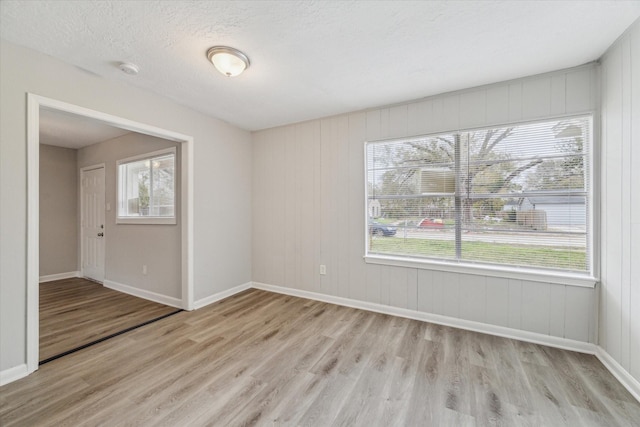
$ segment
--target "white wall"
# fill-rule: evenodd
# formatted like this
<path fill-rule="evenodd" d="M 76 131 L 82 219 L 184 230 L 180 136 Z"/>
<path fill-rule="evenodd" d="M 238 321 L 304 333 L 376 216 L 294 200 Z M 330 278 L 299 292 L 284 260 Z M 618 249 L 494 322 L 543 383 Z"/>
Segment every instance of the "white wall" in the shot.
<path fill-rule="evenodd" d="M 640 21 L 637 21 L 607 52 L 602 60 L 602 155 L 601 159 L 602 175 L 602 200 L 601 207 L 602 229 L 602 269 L 601 273 L 602 285 L 600 309 L 599 345 L 634 378 L 640 382 Z"/>
<path fill-rule="evenodd" d="M 593 112 L 597 110 L 597 69 L 590 65 L 582 67 L 428 98 L 420 101 L 291 125 L 254 133 L 253 178 L 253 280 L 262 283 L 441 315 L 586 342 L 595 342 L 595 319 L 596 291 L 592 288 L 439 271 L 365 264 L 363 260 L 365 242 L 364 229 L 364 141 L 537 119 L 557 115 Z M 319 264 L 327 265 L 327 276 L 319 276 Z"/>
<path fill-rule="evenodd" d="M 111 210 L 105 212 L 105 283 L 108 287 L 110 281 L 142 290 L 150 291 L 165 296 L 180 299 L 182 290 L 181 281 L 181 224 L 182 220 L 178 209 L 175 224 L 168 225 L 138 224 L 116 224 L 117 202 L 116 164 L 118 160 L 167 148 L 173 147 L 177 148 L 176 167 L 176 207 L 181 205 L 180 182 L 180 143 L 132 132 L 114 139 L 95 144 L 78 150 L 78 168 L 105 163 L 105 201 L 110 204 Z M 147 265 L 147 275 L 142 273 L 142 265 Z"/>
<path fill-rule="evenodd" d="M 55 99 L 194 137 L 194 192 L 194 279 L 196 300 L 251 281 L 251 134 L 226 123 L 182 106 L 166 98 L 124 84 L 106 80 L 37 52 L 2 41 L 0 47 L 0 188 L 0 372 L 21 366 L 26 362 L 26 231 L 27 223 L 26 106 L 27 92 Z"/>
<path fill-rule="evenodd" d="M 39 201 L 40 221 L 39 234 L 40 238 L 39 275 L 44 276 L 66 273 L 72 273 L 78 270 L 77 219 L 78 186 L 77 150 L 47 145 L 40 145 L 40 188 Z"/>

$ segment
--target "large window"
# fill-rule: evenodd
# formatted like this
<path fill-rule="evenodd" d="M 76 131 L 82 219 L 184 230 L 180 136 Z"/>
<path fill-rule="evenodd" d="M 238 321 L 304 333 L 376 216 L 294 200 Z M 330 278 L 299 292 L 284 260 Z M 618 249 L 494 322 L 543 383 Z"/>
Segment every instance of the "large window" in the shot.
<path fill-rule="evenodd" d="M 366 143 L 367 205 L 368 228 L 367 255 L 440 261 L 446 263 L 495 265 L 512 269 L 545 270 L 592 276 L 591 215 L 592 195 L 590 181 L 591 117 L 575 117 L 496 128 L 464 131 L 395 140 Z"/>
<path fill-rule="evenodd" d="M 173 148 L 117 161 L 118 179 L 118 206 L 117 223 L 126 223 L 175 224 L 175 166 L 176 150 Z"/>

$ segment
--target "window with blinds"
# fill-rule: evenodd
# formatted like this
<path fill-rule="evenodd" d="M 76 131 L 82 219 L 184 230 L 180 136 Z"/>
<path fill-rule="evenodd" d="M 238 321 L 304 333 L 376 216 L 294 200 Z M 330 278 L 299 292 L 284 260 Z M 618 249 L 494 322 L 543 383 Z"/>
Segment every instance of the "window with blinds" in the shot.
<path fill-rule="evenodd" d="M 588 116 L 514 125 L 496 128 L 454 132 L 396 140 L 366 143 L 367 206 L 368 228 L 367 254 L 388 255 L 463 263 L 476 263 L 590 274 L 592 270 L 590 241 L 591 221 L 590 155 L 592 118 Z"/>

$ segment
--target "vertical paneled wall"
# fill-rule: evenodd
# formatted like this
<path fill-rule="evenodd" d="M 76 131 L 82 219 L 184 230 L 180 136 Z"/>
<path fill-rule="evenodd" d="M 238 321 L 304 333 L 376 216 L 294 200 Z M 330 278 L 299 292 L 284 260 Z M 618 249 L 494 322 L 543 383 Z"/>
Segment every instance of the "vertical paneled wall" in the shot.
<path fill-rule="evenodd" d="M 599 344 L 625 369 L 640 382 L 640 22 L 636 22 L 621 39 L 608 50 L 602 61 L 602 147 L 601 166 L 602 170 L 601 231 L 602 284 L 599 331 Z"/>
<path fill-rule="evenodd" d="M 538 282 L 410 268 L 365 264 L 363 259 L 365 244 L 364 141 L 539 119 L 559 115 L 592 112 L 597 109 L 597 69 L 590 65 L 582 67 L 428 98 L 395 106 L 348 114 L 256 132 L 253 136 L 253 280 L 263 283 L 442 315 L 588 342 L 595 341 L 595 289 Z M 318 274 L 321 263 L 327 266 L 327 275 Z"/>

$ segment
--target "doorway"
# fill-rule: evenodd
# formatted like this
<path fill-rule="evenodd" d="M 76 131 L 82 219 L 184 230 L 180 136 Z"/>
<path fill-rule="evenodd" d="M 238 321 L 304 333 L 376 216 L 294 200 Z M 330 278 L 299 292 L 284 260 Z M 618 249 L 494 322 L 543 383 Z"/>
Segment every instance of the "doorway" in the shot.
<path fill-rule="evenodd" d="M 181 189 L 183 196 L 179 208 L 183 220 L 181 224 L 182 233 L 181 254 L 181 305 L 183 309 L 193 310 L 193 159 L 193 138 L 185 135 L 74 105 L 28 93 L 27 164 L 28 168 L 27 249 L 27 369 L 29 374 L 38 368 L 39 342 L 39 144 L 40 110 L 48 110 L 71 114 L 94 120 L 109 126 L 173 141 L 180 143 L 182 152 L 181 161 Z M 94 271 L 97 277 L 104 277 L 104 261 L 101 271 Z M 101 232 L 93 230 L 96 235 Z"/>

